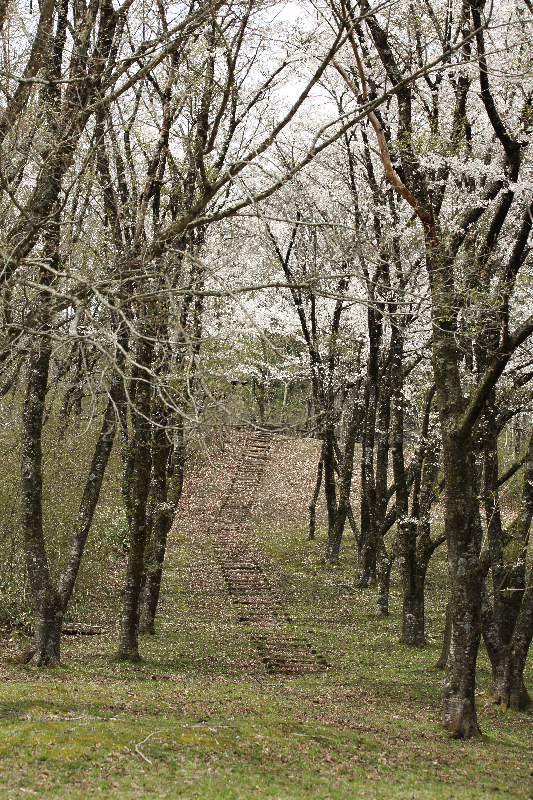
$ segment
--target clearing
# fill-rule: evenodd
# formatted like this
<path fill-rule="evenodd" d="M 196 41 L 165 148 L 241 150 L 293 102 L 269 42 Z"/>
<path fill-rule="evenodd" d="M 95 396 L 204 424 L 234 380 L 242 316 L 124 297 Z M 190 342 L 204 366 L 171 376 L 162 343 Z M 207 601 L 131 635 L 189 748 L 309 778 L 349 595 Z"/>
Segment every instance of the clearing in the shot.
<path fill-rule="evenodd" d="M 301 798 L 533 798 L 533 716 L 512 714 L 491 705 L 485 694 L 491 673 L 483 646 L 479 658 L 479 716 L 484 739 L 465 743 L 445 739 L 440 727 L 441 673 L 433 669 L 440 651 L 447 591 L 445 555 L 439 550 L 430 567 L 427 583 L 427 649 L 415 650 L 399 644 L 401 593 L 393 578 L 390 617 L 380 620 L 373 618 L 374 590 L 354 590 L 355 542 L 347 528 L 339 565 L 324 566 L 324 509 L 319 509 L 316 541 L 306 541 L 307 507 L 314 483 L 318 443 L 312 440 L 254 436 L 240 432 L 208 462 L 199 460 L 190 473 L 169 547 L 156 636 L 142 640 L 143 663 L 132 665 L 112 661 L 117 641 L 123 554 L 117 551 L 105 578 L 78 608 L 86 625 L 100 626 L 101 635 L 62 637 L 63 667 L 53 670 L 31 668 L 15 663 L 14 656 L 24 643 L 22 634 L 2 643 L 0 670 L 0 798 L 84 798 L 90 796 L 124 798 L 266 798 L 286 800 Z M 525 683 L 533 685 L 533 669 L 529 665 Z"/>

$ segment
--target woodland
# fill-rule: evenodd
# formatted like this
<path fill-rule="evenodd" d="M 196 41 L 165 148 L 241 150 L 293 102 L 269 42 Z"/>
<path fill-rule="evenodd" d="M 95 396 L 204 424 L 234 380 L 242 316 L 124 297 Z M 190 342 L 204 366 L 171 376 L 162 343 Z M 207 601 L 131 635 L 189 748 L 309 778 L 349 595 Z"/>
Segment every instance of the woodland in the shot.
<path fill-rule="evenodd" d="M 394 642 L 415 659 L 438 647 L 438 686 L 430 701 L 449 740 L 483 740 L 479 717 L 480 658 L 488 671 L 483 691 L 500 719 L 529 720 L 528 652 L 533 636 L 533 566 L 530 533 L 533 511 L 533 161 L 533 7 L 530 0 L 306 0 L 295 3 L 269 0 L 0 0 L 0 378 L 2 477 L 0 484 L 0 625 L 6 651 L 1 673 L 7 684 L 23 674 L 55 676 L 68 667 L 67 649 L 89 647 L 82 633 L 99 634 L 98 608 L 83 620 L 86 586 L 116 599 L 115 634 L 106 660 L 120 670 L 136 670 L 163 631 L 167 550 L 175 553 L 186 496 L 202 496 L 208 508 L 214 467 L 237 452 L 221 470 L 229 482 L 204 525 L 219 543 L 225 510 L 238 486 L 252 498 L 264 475 L 256 464 L 283 451 L 287 466 L 269 517 L 273 532 L 287 510 L 284 480 L 307 486 L 298 535 L 316 556 L 317 608 L 323 587 L 348 586 L 334 615 L 365 605 L 367 640 L 394 619 Z M 443 629 L 428 635 L 428 594 L 438 569 Z M 121 566 L 111 588 L 106 558 Z M 277 667 L 258 643 L 268 674 Z M 326 676 L 332 658 L 326 653 L 319 666 Z M 306 452 L 300 466 L 289 453 Z M 240 457 L 247 466 L 238 484 Z"/>

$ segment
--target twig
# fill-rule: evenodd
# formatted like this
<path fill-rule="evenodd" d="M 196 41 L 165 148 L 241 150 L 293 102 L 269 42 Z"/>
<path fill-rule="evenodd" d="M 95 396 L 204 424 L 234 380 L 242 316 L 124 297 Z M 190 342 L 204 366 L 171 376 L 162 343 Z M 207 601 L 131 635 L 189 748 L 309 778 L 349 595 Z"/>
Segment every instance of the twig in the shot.
<path fill-rule="evenodd" d="M 137 744 L 135 746 L 135 752 L 145 761 L 151 765 L 152 765 L 153 762 L 148 758 L 140 751 L 139 746 L 142 745 L 156 733 L 157 733 L 157 731 L 153 731 L 155 732 L 150 733 L 147 737 Z"/>

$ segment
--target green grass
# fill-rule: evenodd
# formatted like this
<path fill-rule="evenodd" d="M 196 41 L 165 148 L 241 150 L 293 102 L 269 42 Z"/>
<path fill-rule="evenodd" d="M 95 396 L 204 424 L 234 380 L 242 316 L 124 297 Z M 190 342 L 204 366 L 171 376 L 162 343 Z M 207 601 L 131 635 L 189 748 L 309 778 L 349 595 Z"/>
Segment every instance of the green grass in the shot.
<path fill-rule="evenodd" d="M 441 673 L 432 669 L 439 655 L 446 592 L 445 555 L 437 555 L 428 574 L 428 647 L 421 651 L 399 645 L 400 601 L 399 586 L 393 582 L 390 617 L 378 621 L 373 617 L 374 591 L 353 589 L 355 555 L 352 540 L 347 537 L 340 564 L 326 568 L 320 559 L 325 539 L 305 542 L 305 521 L 294 519 L 260 495 L 251 522 L 252 541 L 265 559 L 265 569 L 294 618 L 293 632 L 313 643 L 331 665 L 325 672 L 307 677 L 278 677 L 265 673 L 246 626 L 236 623 L 207 535 L 190 536 L 183 527 L 172 538 L 156 637 L 142 641 L 143 662 L 135 665 L 114 662 L 120 601 L 117 591 L 101 591 L 100 600 L 104 632 L 103 636 L 63 638 L 63 666 L 55 670 L 31 668 L 14 662 L 12 656 L 25 642 L 23 635 L 3 648 L 10 657 L 0 662 L 0 798 L 56 798 L 117 797 L 322 799 L 367 798 L 533 798 L 533 716 L 505 712 L 488 701 L 489 665 L 483 648 L 480 653 L 478 711 L 484 739 L 464 743 L 446 739 L 440 726 Z M 528 667 L 527 684 L 533 685 L 532 667 Z M 117 563 L 110 571 L 117 586 Z"/>

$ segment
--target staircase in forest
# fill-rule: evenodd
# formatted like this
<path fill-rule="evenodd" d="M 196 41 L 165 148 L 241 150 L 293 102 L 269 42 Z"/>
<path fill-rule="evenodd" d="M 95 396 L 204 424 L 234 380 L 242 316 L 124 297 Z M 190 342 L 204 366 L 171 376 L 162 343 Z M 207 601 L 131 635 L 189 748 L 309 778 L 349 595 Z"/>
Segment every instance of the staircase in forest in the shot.
<path fill-rule="evenodd" d="M 251 508 L 255 492 L 261 481 L 270 458 L 272 434 L 261 432 L 254 432 L 247 435 L 242 455 L 227 494 L 221 504 L 218 515 L 210 530 L 214 543 L 215 554 L 240 622 L 249 626 L 251 640 L 258 651 L 268 673 L 295 674 L 321 671 L 327 666 L 326 661 L 309 642 L 290 633 L 291 619 L 269 581 L 251 546 L 245 523 Z"/>

